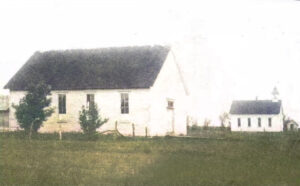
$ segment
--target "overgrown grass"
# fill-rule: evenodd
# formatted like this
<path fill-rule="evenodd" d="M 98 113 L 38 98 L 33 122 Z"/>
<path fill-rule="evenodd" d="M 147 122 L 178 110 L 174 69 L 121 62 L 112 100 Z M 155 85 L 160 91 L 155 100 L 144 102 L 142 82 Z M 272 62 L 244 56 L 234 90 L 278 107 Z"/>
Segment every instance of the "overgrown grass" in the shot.
<path fill-rule="evenodd" d="M 87 141 L 81 134 L 75 133 L 64 134 L 62 142 L 58 140 L 58 134 L 39 134 L 30 141 L 24 138 L 21 133 L 0 133 L 0 185 L 300 185 L 300 133 L 261 133 L 257 134 L 235 133 L 227 133 L 221 138 L 175 138 L 171 137 L 159 138 L 120 138 L 112 136 L 101 136 L 95 141 Z"/>

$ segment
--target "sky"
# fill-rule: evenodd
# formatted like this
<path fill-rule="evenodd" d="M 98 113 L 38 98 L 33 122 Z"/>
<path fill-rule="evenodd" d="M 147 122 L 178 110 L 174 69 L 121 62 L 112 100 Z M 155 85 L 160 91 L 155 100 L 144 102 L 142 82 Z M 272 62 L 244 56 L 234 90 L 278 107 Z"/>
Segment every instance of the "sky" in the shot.
<path fill-rule="evenodd" d="M 97 48 L 113 46 L 154 45 L 171 45 L 176 52 L 176 56 L 191 94 L 191 113 L 199 118 L 199 122 L 205 119 L 211 119 L 213 124 L 219 123 L 218 116 L 223 112 L 229 111 L 231 101 L 235 100 L 272 99 L 271 93 L 274 86 L 278 88 L 283 104 L 285 114 L 300 122 L 300 84 L 299 80 L 300 48 L 300 1 L 290 0 L 190 0 L 179 1 L 169 0 L 164 1 L 160 0 L 51 0 L 0 0 L 0 87 L 4 86 L 7 82 L 21 67 L 35 51 L 82 48 Z M 0 93 L 8 93 L 1 89 Z"/>

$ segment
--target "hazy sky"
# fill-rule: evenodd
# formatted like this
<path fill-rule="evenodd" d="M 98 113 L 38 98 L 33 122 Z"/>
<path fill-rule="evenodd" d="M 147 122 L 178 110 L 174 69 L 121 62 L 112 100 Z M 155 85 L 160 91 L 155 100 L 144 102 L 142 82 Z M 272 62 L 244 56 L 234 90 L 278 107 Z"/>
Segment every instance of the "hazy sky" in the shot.
<path fill-rule="evenodd" d="M 108 0 L 26 0 L 0 0 L 0 86 L 3 87 L 7 82 L 35 51 L 41 51 L 57 49 L 84 48 L 96 48 L 108 46 L 140 45 L 151 44 L 169 44 L 173 46 L 191 92 L 191 96 L 196 104 L 192 106 L 193 113 L 204 118 L 209 118 L 216 122 L 219 114 L 224 111 L 228 111 L 232 99 L 253 99 L 257 96 L 261 99 L 271 99 L 272 88 L 276 85 L 279 90 L 286 114 L 300 121 L 300 84 L 299 80 L 300 64 L 300 1 L 288 0 L 215 0 L 182 1 Z"/>

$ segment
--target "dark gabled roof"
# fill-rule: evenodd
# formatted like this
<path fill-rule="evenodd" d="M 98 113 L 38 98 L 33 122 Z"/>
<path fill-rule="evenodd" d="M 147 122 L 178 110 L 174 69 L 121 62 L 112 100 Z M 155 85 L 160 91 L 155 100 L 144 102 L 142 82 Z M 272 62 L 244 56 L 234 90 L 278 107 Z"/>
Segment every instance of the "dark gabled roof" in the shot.
<path fill-rule="evenodd" d="M 169 47 L 157 46 L 139 46 L 137 47 L 121 47 L 94 49 L 71 50 L 36 52 L 16 74 L 7 84 L 4 88 L 12 90 L 25 90 L 27 85 L 30 83 L 36 83 L 42 81 L 52 86 L 52 90 L 69 90 L 92 89 L 121 89 L 144 88 L 148 88 L 152 86 L 163 64 L 170 49 Z"/>
<path fill-rule="evenodd" d="M 233 101 L 232 106 L 231 104 L 230 114 L 243 115 L 247 115 L 256 114 L 260 115 L 273 114 L 279 114 L 281 110 L 281 102 L 280 100 L 275 102 L 276 101 L 268 100 L 256 100 L 254 101 Z"/>

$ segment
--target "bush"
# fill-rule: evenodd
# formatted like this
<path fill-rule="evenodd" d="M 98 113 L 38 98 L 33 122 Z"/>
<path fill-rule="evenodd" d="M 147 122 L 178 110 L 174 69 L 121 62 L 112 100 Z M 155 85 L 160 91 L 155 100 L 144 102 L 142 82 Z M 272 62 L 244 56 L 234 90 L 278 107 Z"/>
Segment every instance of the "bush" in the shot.
<path fill-rule="evenodd" d="M 95 104 L 97 103 L 91 103 L 88 109 L 86 109 L 83 105 L 82 109 L 79 114 L 79 121 L 82 131 L 83 129 L 84 134 L 88 134 L 88 135 L 92 136 L 96 134 L 96 130 L 108 121 L 108 119 L 106 118 L 102 119 L 99 114 L 97 105 Z"/>
<path fill-rule="evenodd" d="M 211 120 L 207 119 L 205 119 L 203 126 L 204 131 L 205 130 L 208 130 L 211 123 Z"/>
<path fill-rule="evenodd" d="M 198 129 L 199 127 L 198 126 L 194 124 L 193 126 L 192 124 L 191 130 L 194 131 Z"/>
<path fill-rule="evenodd" d="M 13 106 L 16 110 L 15 115 L 20 127 L 20 128 L 24 129 L 26 134 L 30 134 L 29 135 L 30 140 L 31 138 L 32 133 L 36 133 L 42 125 L 44 121 L 46 121 L 48 117 L 52 116 L 51 115 L 54 111 L 54 109 L 49 107 L 51 102 L 51 99 L 46 96 L 50 95 L 51 89 L 50 87 L 43 83 L 38 83 L 40 84 L 32 84 L 27 87 L 27 93 L 24 98 L 20 99 L 19 105 L 13 105 Z"/>

